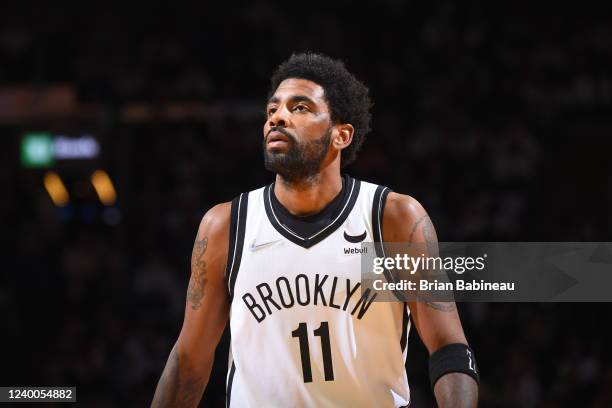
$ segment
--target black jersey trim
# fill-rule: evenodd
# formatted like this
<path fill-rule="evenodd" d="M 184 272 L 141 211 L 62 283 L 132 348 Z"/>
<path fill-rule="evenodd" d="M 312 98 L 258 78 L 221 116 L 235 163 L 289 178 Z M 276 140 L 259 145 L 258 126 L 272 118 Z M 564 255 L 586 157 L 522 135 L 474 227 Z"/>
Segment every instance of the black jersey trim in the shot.
<path fill-rule="evenodd" d="M 388 195 L 391 191 L 388 187 L 378 186 L 374 195 L 372 207 L 372 216 L 373 234 L 377 256 L 384 256 L 384 250 L 382 244 L 383 240 L 382 225 L 383 216 L 385 203 Z"/>
<path fill-rule="evenodd" d="M 229 240 L 228 245 L 228 251 L 226 263 L 225 274 L 225 281 L 229 290 L 229 276 L 231 271 L 231 267 L 233 262 L 236 244 L 236 235 L 238 213 L 238 209 L 240 196 L 233 199 L 231 203 L 230 220 Z"/>
<path fill-rule="evenodd" d="M 400 344 L 402 352 L 403 354 L 406 350 L 407 342 L 408 327 L 410 322 L 409 317 L 407 310 L 407 304 L 404 302 L 402 305 L 403 309 L 402 328 L 402 332 L 400 340 Z"/>
<path fill-rule="evenodd" d="M 234 375 L 236 369 L 234 361 L 232 361 L 232 364 L 230 369 L 229 374 L 227 385 L 226 398 L 226 408 L 229 408 L 231 403 L 231 394 L 233 382 Z"/>
<path fill-rule="evenodd" d="M 383 243 L 383 221 L 384 209 L 388 195 L 392 190 L 384 186 L 378 186 L 375 192 L 372 205 L 372 223 L 373 233 L 375 252 L 378 257 L 386 257 Z M 385 267 L 383 274 L 389 283 L 396 282 L 393 276 Z M 397 300 L 404 302 L 405 297 L 399 290 L 394 290 L 393 292 Z"/>
<path fill-rule="evenodd" d="M 234 287 L 240 266 L 241 259 L 243 250 L 248 202 L 248 193 L 243 193 L 232 200 L 231 210 L 230 234 L 228 255 L 225 276 L 230 298 L 230 302 L 233 297 Z"/>
<path fill-rule="evenodd" d="M 273 184 L 267 186 L 264 191 L 264 204 L 267 216 L 272 225 L 279 233 L 292 242 L 307 249 L 320 242 L 339 228 L 349 215 L 355 204 L 359 195 L 361 182 L 360 181 L 347 176 L 347 183 L 346 187 L 350 191 L 344 203 L 342 203 L 343 208 L 335 219 L 316 233 L 308 237 L 304 237 L 282 224 L 274 210 L 271 201 L 272 188 Z"/>

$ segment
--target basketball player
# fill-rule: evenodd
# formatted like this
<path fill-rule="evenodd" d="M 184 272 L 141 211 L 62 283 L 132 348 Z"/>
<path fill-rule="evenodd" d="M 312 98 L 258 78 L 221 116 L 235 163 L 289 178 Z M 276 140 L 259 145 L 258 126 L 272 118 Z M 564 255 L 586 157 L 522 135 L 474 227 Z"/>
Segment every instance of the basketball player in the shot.
<path fill-rule="evenodd" d="M 211 208 L 200 223 L 191 259 L 192 270 L 182 330 L 172 350 L 154 396 L 153 407 L 196 407 L 208 382 L 216 348 L 229 317 L 231 342 L 226 390 L 228 407 L 398 407 L 410 405 L 410 393 L 405 368 L 407 335 L 412 320 L 430 355 L 430 381 L 440 407 L 473 407 L 477 405 L 478 379 L 473 353 L 467 344 L 454 302 L 372 302 L 372 292 L 360 289 L 360 254 L 345 248 L 361 248 L 359 242 L 422 242 L 437 245 L 436 231 L 422 206 L 411 197 L 341 174 L 341 169 L 353 160 L 369 129 L 371 103 L 366 88 L 339 62 L 318 54 L 298 54 L 281 64 L 273 76 L 263 129 L 263 148 L 266 168 L 277 174 L 274 183 Z"/>

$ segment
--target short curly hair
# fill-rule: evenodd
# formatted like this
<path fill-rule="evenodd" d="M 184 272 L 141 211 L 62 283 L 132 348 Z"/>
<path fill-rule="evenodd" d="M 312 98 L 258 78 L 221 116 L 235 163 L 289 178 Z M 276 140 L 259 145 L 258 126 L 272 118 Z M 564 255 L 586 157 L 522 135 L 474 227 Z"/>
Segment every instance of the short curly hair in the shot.
<path fill-rule="evenodd" d="M 366 135 L 370 130 L 371 115 L 370 110 L 372 106 L 368 88 L 349 72 L 342 61 L 333 59 L 325 55 L 307 52 L 293 55 L 279 66 L 271 77 L 271 87 L 268 97 L 272 96 L 282 81 L 291 78 L 305 79 L 315 82 L 323 88 L 325 99 L 329 106 L 332 122 L 336 124 L 341 123 L 351 124 L 354 128 L 353 140 L 351 144 L 341 151 L 341 167 L 344 167 L 354 161 L 358 152 L 364 141 Z"/>

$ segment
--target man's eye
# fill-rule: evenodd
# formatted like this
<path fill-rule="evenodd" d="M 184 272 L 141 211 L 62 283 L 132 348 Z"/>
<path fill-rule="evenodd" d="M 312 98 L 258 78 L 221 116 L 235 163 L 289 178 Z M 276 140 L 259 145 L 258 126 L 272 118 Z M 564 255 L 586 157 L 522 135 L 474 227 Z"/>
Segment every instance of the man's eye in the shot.
<path fill-rule="evenodd" d="M 277 109 L 275 108 L 271 108 L 269 109 L 268 110 L 268 116 L 270 116 L 275 113 Z"/>
<path fill-rule="evenodd" d="M 296 105 L 294 108 L 294 110 L 299 111 L 303 111 L 307 110 L 307 107 L 303 105 Z"/>

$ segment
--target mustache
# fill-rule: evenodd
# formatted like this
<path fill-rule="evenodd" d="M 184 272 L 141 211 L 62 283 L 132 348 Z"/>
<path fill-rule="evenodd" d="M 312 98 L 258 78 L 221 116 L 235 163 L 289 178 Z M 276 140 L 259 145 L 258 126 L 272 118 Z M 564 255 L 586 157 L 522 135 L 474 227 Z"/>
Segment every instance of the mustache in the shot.
<path fill-rule="evenodd" d="M 274 126 L 269 129 L 269 130 L 266 135 L 266 141 L 267 141 L 269 134 L 274 131 L 281 133 L 291 140 L 292 142 L 296 142 L 297 138 L 283 127 L 278 126 Z"/>

